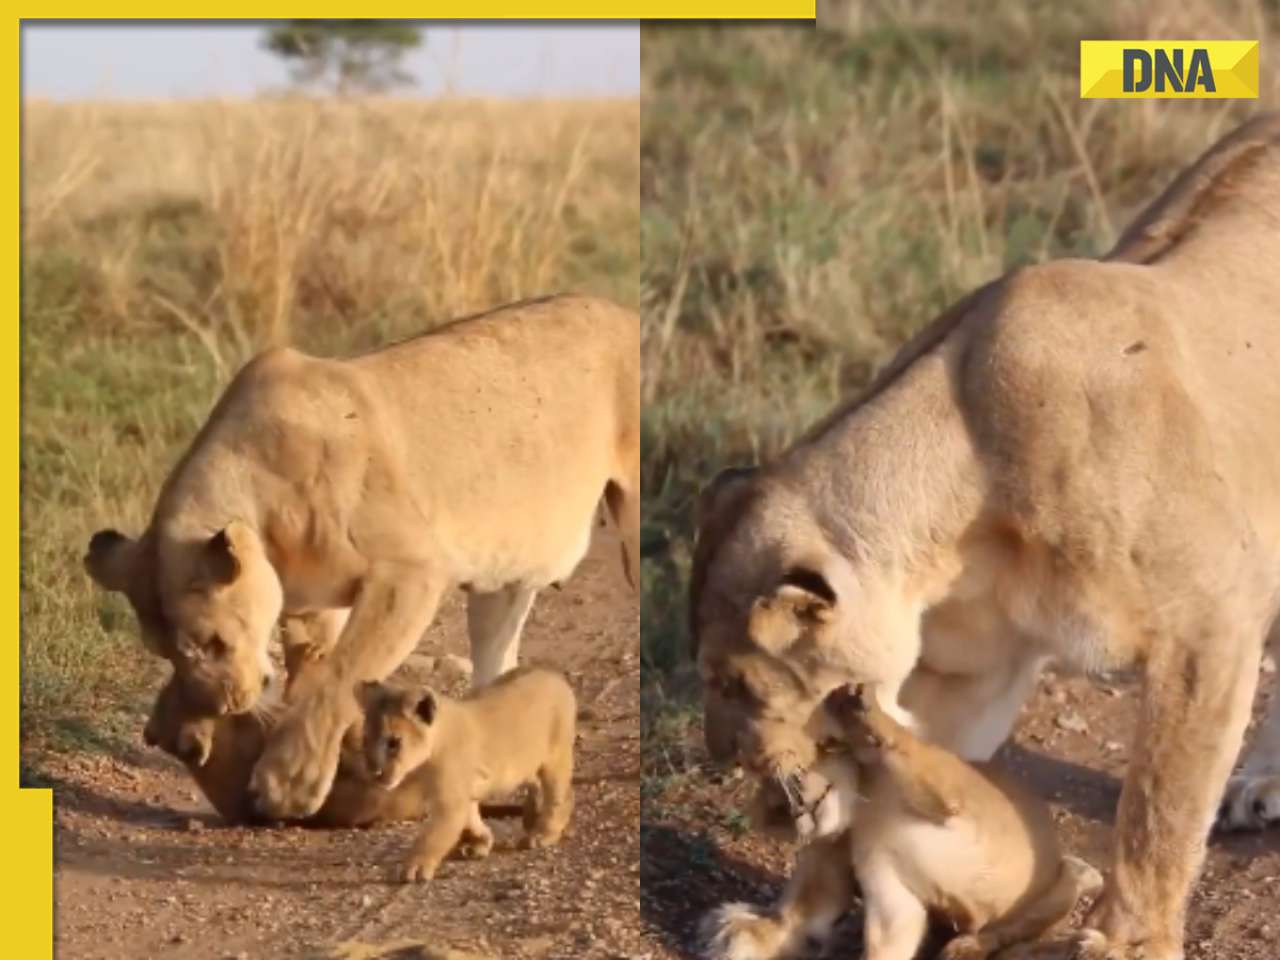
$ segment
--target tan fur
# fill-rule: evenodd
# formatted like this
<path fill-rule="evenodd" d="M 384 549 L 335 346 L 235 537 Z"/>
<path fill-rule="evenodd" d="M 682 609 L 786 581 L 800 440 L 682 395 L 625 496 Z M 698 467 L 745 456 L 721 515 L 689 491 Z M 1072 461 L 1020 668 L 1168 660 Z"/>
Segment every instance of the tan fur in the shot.
<path fill-rule="evenodd" d="M 171 660 L 191 702 L 207 713 L 244 711 L 254 704 L 269 672 L 268 638 L 280 617 L 313 616 L 325 627 L 319 638 L 286 649 L 295 708 L 282 717 L 254 774 L 253 787 L 263 814 L 276 818 L 302 818 L 320 809 L 335 775 L 341 739 L 359 712 L 350 693 L 358 681 L 385 678 L 402 662 L 431 623 L 444 590 L 457 585 L 468 591 L 468 626 L 478 687 L 516 664 L 520 632 L 537 590 L 567 578 L 586 551 L 601 499 L 622 533 L 624 566 L 634 585 L 639 555 L 639 328 L 636 314 L 604 300 L 560 295 L 507 306 L 370 353 L 345 360 L 318 359 L 285 348 L 262 354 L 237 375 L 160 493 L 149 528 L 136 541 L 111 530 L 95 534 L 84 562 L 95 581 L 129 596 L 148 646 Z"/>
<path fill-rule="evenodd" d="M 1236 132 L 1175 182 L 1105 259 L 1060 261 L 1017 270 L 978 291 L 912 342 L 864 398 L 837 411 L 770 465 L 725 473 L 702 494 L 689 611 L 705 683 L 708 748 L 721 757 L 736 755 L 763 778 L 792 778 L 816 764 L 814 709 L 826 692 L 849 680 L 876 684 L 889 711 L 913 731 L 974 761 L 988 758 L 1006 737 L 1043 663 L 1090 672 L 1136 669 L 1144 679 L 1142 719 L 1117 817 L 1116 868 L 1089 921 L 1118 957 L 1140 949 L 1147 960 L 1180 959 L 1186 898 L 1203 858 L 1205 837 L 1242 740 L 1254 691 L 1263 639 L 1280 610 L 1280 431 L 1280 313 L 1280 118 L 1265 115 Z M 796 612 L 787 630 L 753 616 L 760 603 L 784 603 Z"/>
<path fill-rule="evenodd" d="M 571 687 L 561 674 L 540 668 L 516 668 L 488 686 L 458 701 L 429 690 L 393 689 L 377 683 L 362 684 L 360 696 L 365 708 L 364 759 L 369 773 L 389 791 L 413 782 L 425 793 L 431 817 L 406 860 L 400 877 L 408 882 L 432 879 L 442 860 L 461 843 L 465 856 L 484 857 L 494 841 L 479 812 L 479 802 L 522 787 L 532 787 L 524 821 L 524 847 L 555 846 L 571 817 L 573 757 L 576 723 L 576 701 Z"/>
<path fill-rule="evenodd" d="M 814 929 L 813 916 L 838 916 L 847 908 L 852 878 L 862 889 L 868 960 L 908 960 L 918 953 L 929 916 L 951 927 L 959 935 L 943 950 L 942 960 L 982 960 L 1016 944 L 1038 941 L 1102 884 L 1101 874 L 1082 861 L 1062 854 L 1047 806 L 992 764 L 970 764 L 938 746 L 920 740 L 882 711 L 869 696 L 852 697 L 839 687 L 824 703 L 824 750 L 815 767 L 785 786 L 766 780 L 754 812 L 758 823 L 777 836 L 818 840 L 799 860 L 789 899 L 767 914 L 738 903 L 715 911 L 703 923 L 710 956 L 727 960 L 794 955 L 803 946 L 806 932 L 821 939 L 822 927 Z"/>
<path fill-rule="evenodd" d="M 230 824 L 262 823 L 263 817 L 253 808 L 249 787 L 252 771 L 281 712 L 281 706 L 261 707 L 243 714 L 212 716 L 197 714 L 184 697 L 183 688 L 172 676 L 160 690 L 144 729 L 144 740 L 182 761 L 209 803 Z M 332 788 L 321 809 L 300 823 L 320 827 L 362 827 L 380 823 L 422 818 L 427 813 L 426 796 L 421 783 L 411 780 L 390 791 L 363 776 L 363 763 L 357 743 L 346 749 Z"/>

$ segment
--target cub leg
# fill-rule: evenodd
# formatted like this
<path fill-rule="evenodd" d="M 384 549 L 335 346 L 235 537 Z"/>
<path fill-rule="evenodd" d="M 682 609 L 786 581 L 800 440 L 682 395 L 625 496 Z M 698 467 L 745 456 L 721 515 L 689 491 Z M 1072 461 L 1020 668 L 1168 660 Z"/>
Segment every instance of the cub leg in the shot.
<path fill-rule="evenodd" d="M 534 828 L 526 833 L 522 841 L 522 847 L 537 848 L 553 846 L 558 842 L 571 817 L 573 806 L 572 783 L 573 760 L 571 749 L 565 751 L 542 767 L 538 775 L 541 797 L 534 823 Z"/>
<path fill-rule="evenodd" d="M 420 566 L 381 563 L 375 566 L 363 581 L 350 615 L 330 655 L 304 670 L 295 685 L 293 705 L 272 735 L 254 770 L 250 786 L 256 808 L 270 819 L 303 819 L 320 809 L 334 780 L 343 736 L 361 714 L 353 692 L 358 680 L 380 680 L 395 670 L 414 648 L 435 614 L 447 582 Z"/>
<path fill-rule="evenodd" d="M 473 803 L 470 810 L 467 824 L 463 831 L 462 839 L 458 846 L 459 855 L 467 859 L 483 859 L 488 856 L 492 849 L 494 842 L 494 838 L 491 830 L 484 821 L 481 815 L 478 803 Z"/>
<path fill-rule="evenodd" d="M 798 955 L 808 946 L 821 947 L 825 945 L 835 924 L 853 904 L 854 881 L 847 833 L 813 840 L 801 849 L 797 856 L 795 868 L 777 905 L 768 911 L 743 903 L 727 903 L 709 913 L 700 925 L 707 956 L 713 960 L 780 960 Z"/>
<path fill-rule="evenodd" d="M 1028 943 L 1041 937 L 1069 916 L 1081 898 L 1095 894 L 1103 885 L 1102 875 L 1086 862 L 1070 856 L 1064 857 L 1057 879 L 1041 896 L 974 934 L 959 936 L 950 941 L 940 954 L 939 960 L 984 960 L 1012 945 Z M 1003 960 L 1014 955 L 1007 952 L 1000 955 Z"/>
<path fill-rule="evenodd" d="M 288 615 L 281 618 L 282 636 L 286 673 L 285 699 L 290 699 L 300 675 L 311 663 L 322 660 L 332 651 L 350 614 L 350 608 L 334 608 L 302 614 Z"/>
<path fill-rule="evenodd" d="M 892 780 L 907 806 L 918 816 L 936 822 L 943 822 L 961 812 L 958 792 L 946 776 L 954 759 L 941 749 L 922 742 L 881 708 L 866 687 L 852 689 L 846 686 L 833 691 L 826 700 L 826 705 L 841 723 L 850 747 L 859 761 L 878 765 Z"/>
<path fill-rule="evenodd" d="M 525 586 L 507 586 L 495 592 L 469 594 L 467 604 L 467 619 L 473 667 L 472 687 L 478 690 L 517 665 L 520 635 L 537 591 Z"/>
<path fill-rule="evenodd" d="M 436 796 L 429 805 L 430 817 L 426 825 L 414 843 L 400 871 L 400 879 L 404 882 L 421 882 L 433 878 L 440 864 L 458 844 L 470 823 L 475 804 L 465 796 L 444 798 Z"/>
<path fill-rule="evenodd" d="M 865 914 L 864 925 L 865 960 L 913 960 L 926 935 L 928 923 L 927 910 L 917 897 L 904 885 L 892 863 L 873 859 L 859 865 L 857 873 L 863 892 Z"/>
<path fill-rule="evenodd" d="M 1238 774 L 1230 778 L 1218 816 L 1218 828 L 1224 830 L 1260 830 L 1271 824 L 1280 823 L 1280 694 L 1273 697 L 1266 714 L 1255 732 L 1253 742 L 1249 748 L 1242 768 Z M 1280 656 L 1280 618 L 1271 628 L 1271 649 Z"/>

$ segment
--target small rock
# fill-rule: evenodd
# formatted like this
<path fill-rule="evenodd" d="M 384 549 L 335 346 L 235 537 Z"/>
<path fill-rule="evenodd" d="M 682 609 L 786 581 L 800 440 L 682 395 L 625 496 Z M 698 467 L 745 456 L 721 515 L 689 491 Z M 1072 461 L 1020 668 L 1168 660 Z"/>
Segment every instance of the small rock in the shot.
<path fill-rule="evenodd" d="M 1079 714 L 1069 711 L 1058 714 L 1055 718 L 1055 725 L 1061 729 L 1068 731 L 1082 734 L 1088 732 L 1089 728 L 1088 724 Z"/>
<path fill-rule="evenodd" d="M 1272 674 L 1276 672 L 1277 668 L 1276 658 L 1269 653 L 1263 656 L 1261 663 L 1261 669 L 1263 673 Z"/>
<path fill-rule="evenodd" d="M 195 818 L 187 818 L 183 824 L 184 828 L 188 832 L 201 832 L 204 828 L 203 822 Z"/>
<path fill-rule="evenodd" d="M 1119 752 L 1123 750 L 1123 744 L 1116 741 L 1107 741 L 1104 745 L 1104 749 L 1109 752 Z"/>

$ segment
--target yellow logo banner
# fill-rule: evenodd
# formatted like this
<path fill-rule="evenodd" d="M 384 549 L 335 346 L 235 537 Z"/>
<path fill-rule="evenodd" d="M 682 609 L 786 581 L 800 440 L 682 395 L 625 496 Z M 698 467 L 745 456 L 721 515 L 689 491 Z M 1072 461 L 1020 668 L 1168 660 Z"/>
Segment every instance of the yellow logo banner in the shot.
<path fill-rule="evenodd" d="M 1151 99 L 1253 99 L 1259 96 L 1259 41 L 1080 41 L 1080 98 Z"/>

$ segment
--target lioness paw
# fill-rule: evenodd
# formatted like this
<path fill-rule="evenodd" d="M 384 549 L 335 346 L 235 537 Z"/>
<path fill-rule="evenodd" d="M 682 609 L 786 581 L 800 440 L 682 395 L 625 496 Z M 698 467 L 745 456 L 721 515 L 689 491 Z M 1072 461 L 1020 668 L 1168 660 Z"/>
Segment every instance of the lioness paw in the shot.
<path fill-rule="evenodd" d="M 274 819 L 301 819 L 316 813 L 325 801 L 337 772 L 341 743 L 346 728 L 321 705 L 321 709 L 293 714 L 276 730 L 253 771 L 250 788 L 255 808 L 261 815 Z"/>
<path fill-rule="evenodd" d="M 727 903 L 707 914 L 699 926 L 700 937 L 703 943 L 703 956 L 710 960 L 779 960 L 787 955 L 784 949 L 787 939 L 787 930 L 777 919 L 762 913 L 755 907 L 742 903 Z"/>
<path fill-rule="evenodd" d="M 1265 776 L 1255 776 L 1243 775 L 1232 777 L 1227 786 L 1216 823 L 1216 828 L 1221 831 L 1250 831 L 1261 830 L 1280 821 L 1280 774 Z"/>
<path fill-rule="evenodd" d="M 1097 930 L 1084 929 L 1072 933 L 1035 942 L 1019 944 L 1009 947 L 999 953 L 1000 960 L 1136 960 L 1113 950 L 1104 935 Z"/>

